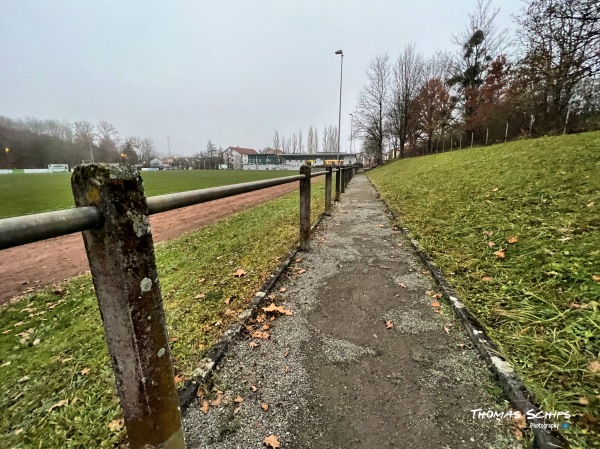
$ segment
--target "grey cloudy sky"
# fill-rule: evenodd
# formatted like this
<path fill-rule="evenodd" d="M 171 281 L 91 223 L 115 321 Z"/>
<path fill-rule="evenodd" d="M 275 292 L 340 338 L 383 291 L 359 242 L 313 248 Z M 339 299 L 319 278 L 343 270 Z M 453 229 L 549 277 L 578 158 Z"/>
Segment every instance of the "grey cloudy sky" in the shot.
<path fill-rule="evenodd" d="M 225 148 L 236 145 L 259 149 L 271 145 L 274 129 L 287 138 L 302 129 L 305 139 L 309 126 L 337 125 L 338 111 L 340 57 L 333 52 L 340 48 L 344 50 L 344 77 L 342 103 L 342 152 L 349 143 L 350 119 L 370 61 L 375 55 L 387 53 L 394 59 L 407 43 L 414 42 L 418 50 L 432 56 L 435 50 L 452 50 L 451 36 L 465 27 L 468 13 L 475 8 L 476 0 L 409 0 L 284 1 L 280 0 L 178 1 L 159 1 L 1 0 L 0 5 L 0 115 L 16 118 L 86 120 L 96 123 L 102 119 L 113 123 L 122 136 L 134 135 L 153 138 L 161 154 L 166 154 L 169 135 L 172 154 L 190 155 L 205 148 L 208 139 Z M 520 0 L 506 0 L 495 4 L 502 8 L 498 21 L 499 26 L 514 28 L 511 17 L 523 6 Z"/>

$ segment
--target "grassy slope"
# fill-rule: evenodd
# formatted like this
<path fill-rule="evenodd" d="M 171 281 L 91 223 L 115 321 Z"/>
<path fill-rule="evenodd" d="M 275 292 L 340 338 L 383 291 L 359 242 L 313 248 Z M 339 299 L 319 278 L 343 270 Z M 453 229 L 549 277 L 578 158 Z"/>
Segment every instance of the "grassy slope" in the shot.
<path fill-rule="evenodd" d="M 111 448 L 124 437 L 124 431 L 111 431 L 106 425 L 120 414 L 98 309 L 89 275 L 72 280 L 58 289 L 49 289 L 0 309 L 0 411 L 1 446 L 15 448 L 62 447 L 90 447 Z M 245 305 L 297 239 L 298 195 L 294 193 L 233 216 L 210 226 L 157 246 L 157 259 L 176 373 L 190 375 L 207 348 L 215 342 L 228 325 Z M 323 209 L 324 183 L 313 184 L 313 222 Z M 231 276 L 239 267 L 247 271 L 247 276 L 238 279 Z M 69 403 L 50 411 L 51 406 L 63 400 Z M 236 296 L 228 307 L 223 299 Z M 206 294 L 203 299 L 195 299 L 201 293 Z"/>
<path fill-rule="evenodd" d="M 592 277 L 600 275 L 600 132 L 570 136 L 531 140 L 399 161 L 373 171 L 370 176 L 384 199 L 427 251 L 471 309 L 480 319 L 505 356 L 513 363 L 528 386 L 540 401 L 543 410 L 567 410 L 577 415 L 567 435 L 574 447 L 592 447 L 592 441 L 600 441 L 597 422 L 600 418 L 600 373 L 595 372 L 594 363 L 600 356 L 600 283 Z M 492 253 L 506 249 L 506 256 L 503 260 Z M 510 245 L 506 239 L 517 235 L 518 242 Z"/>
<path fill-rule="evenodd" d="M 70 183 L 71 173 L 53 173 L 51 174 L 22 174 L 0 175 L 0 218 L 4 218 L 73 207 L 74 203 Z M 141 171 L 147 196 L 151 196 L 251 181 L 292 175 L 296 172 L 286 171 L 275 171 L 209 170 L 205 171 L 194 170 L 190 171 Z"/>

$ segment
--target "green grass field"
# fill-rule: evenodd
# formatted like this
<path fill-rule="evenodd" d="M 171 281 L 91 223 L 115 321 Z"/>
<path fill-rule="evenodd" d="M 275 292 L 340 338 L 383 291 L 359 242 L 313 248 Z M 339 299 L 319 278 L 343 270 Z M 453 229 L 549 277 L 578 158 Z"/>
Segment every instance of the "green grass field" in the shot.
<path fill-rule="evenodd" d="M 373 171 L 369 175 L 385 202 L 398 214 L 400 222 L 409 228 L 468 306 L 482 322 L 490 336 L 515 367 L 526 384 L 539 400 L 543 411 L 569 411 L 573 416 L 569 430 L 564 433 L 573 448 L 599 447 L 600 437 L 600 132 L 569 136 L 522 141 L 488 147 L 397 161 Z"/>
<path fill-rule="evenodd" d="M 0 218 L 5 218 L 34 213 L 43 212 L 74 207 L 74 203 L 70 183 L 71 173 L 49 173 L 47 174 L 22 174 L 0 175 Z M 171 170 L 167 171 L 147 171 L 141 172 L 147 197 L 164 194 L 205 188 L 292 175 L 297 174 L 292 171 L 218 170 L 211 170 L 203 171 L 199 170 L 185 171 Z"/>
<path fill-rule="evenodd" d="M 98 309 L 90 277 L 82 275 L 59 287 L 49 288 L 0 309 L 0 425 L 1 447 L 14 448 L 112 448 L 124 439 L 125 431 L 108 429 L 110 421 L 120 416 L 120 409 Z M 299 213 L 297 192 L 263 204 L 171 241 L 157 245 L 156 254 L 174 364 L 176 373 L 185 377 L 191 375 L 207 349 L 216 341 L 297 241 Z M 324 182 L 313 184 L 312 218 L 314 222 L 324 207 Z M 232 275 L 240 267 L 248 274 L 238 279 Z M 234 298 L 229 304 L 224 303 L 226 298 Z"/>

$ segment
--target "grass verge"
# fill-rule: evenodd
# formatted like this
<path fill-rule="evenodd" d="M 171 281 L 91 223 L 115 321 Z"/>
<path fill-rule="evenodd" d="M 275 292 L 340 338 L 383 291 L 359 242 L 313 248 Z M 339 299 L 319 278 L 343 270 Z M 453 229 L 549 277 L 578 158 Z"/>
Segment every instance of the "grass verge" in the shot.
<path fill-rule="evenodd" d="M 0 175 L 0 218 L 5 218 L 27 214 L 49 211 L 74 207 L 74 202 L 70 183 L 71 173 L 26 174 L 21 174 Z M 293 175 L 297 173 L 292 171 L 258 170 L 209 170 L 205 171 L 195 170 L 181 171 L 173 170 L 171 171 L 145 171 L 141 172 L 144 183 L 146 195 L 151 196 L 226 185 Z"/>
<path fill-rule="evenodd" d="M 3 447 L 20 448 L 64 448 L 87 447 L 112 448 L 124 439 L 125 429 L 109 429 L 109 423 L 121 414 L 96 301 L 90 276 L 82 276 L 3 307 L 0 311 L 0 407 L 0 433 Z M 281 258 L 293 247 L 298 231 L 298 194 L 294 193 L 253 208 L 171 241 L 156 246 L 156 253 L 176 375 L 181 382 L 192 373 L 203 354 L 219 337 L 279 263 Z M 324 182 L 313 184 L 312 218 L 314 223 L 324 207 Z M 236 278 L 231 275 L 241 267 L 248 273 L 244 277 Z M 226 298 L 232 298 L 228 305 L 224 302 Z"/>
<path fill-rule="evenodd" d="M 561 430 L 573 448 L 596 448 L 600 437 L 600 234 L 600 132 L 523 141 L 489 147 L 398 161 L 373 171 L 369 175 L 384 200 L 398 215 L 485 327 L 489 335 L 515 367 L 526 385 L 535 394 L 543 411 L 569 411 L 572 416 L 569 429 Z"/>

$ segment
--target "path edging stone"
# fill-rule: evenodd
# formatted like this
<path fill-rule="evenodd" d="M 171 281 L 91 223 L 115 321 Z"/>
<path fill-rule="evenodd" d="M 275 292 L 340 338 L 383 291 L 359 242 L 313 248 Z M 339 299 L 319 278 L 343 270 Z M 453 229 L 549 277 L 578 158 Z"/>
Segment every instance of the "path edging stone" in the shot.
<path fill-rule="evenodd" d="M 443 295 L 447 300 L 454 313 L 461 322 L 469 337 L 488 366 L 495 375 L 499 384 L 513 406 L 523 414 L 532 411 L 536 414 L 540 411 L 539 407 L 534 403 L 533 396 L 527 389 L 518 376 L 510 363 L 501 354 L 495 345 L 489 338 L 478 320 L 466 307 L 456 292 L 452 289 L 442 273 L 433 263 L 427 254 L 413 237 L 407 227 L 398 227 L 399 231 L 409 238 L 412 247 L 425 267 L 429 270 L 439 288 L 443 291 Z M 542 428 L 528 428 L 534 434 L 535 448 L 540 449 L 567 449 L 568 445 L 558 433 Z M 379 190 L 367 176 L 367 178 L 376 191 L 380 200 L 388 213 L 395 222 L 402 223 L 396 214 L 381 197 Z M 542 425 L 547 423 L 544 419 L 534 418 L 527 420 L 528 424 Z"/>

